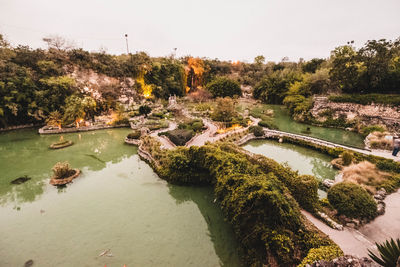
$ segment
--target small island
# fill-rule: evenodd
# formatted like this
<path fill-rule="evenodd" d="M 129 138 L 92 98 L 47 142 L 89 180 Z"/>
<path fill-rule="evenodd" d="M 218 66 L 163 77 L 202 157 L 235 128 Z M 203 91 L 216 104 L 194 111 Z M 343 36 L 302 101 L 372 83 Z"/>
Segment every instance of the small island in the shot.
<path fill-rule="evenodd" d="M 50 184 L 57 186 L 64 185 L 69 183 L 80 175 L 81 171 L 77 169 L 72 169 L 69 164 L 68 162 L 59 162 L 57 163 L 56 163 L 52 170 L 53 170 L 54 175 L 52 177 L 50 181 Z"/>

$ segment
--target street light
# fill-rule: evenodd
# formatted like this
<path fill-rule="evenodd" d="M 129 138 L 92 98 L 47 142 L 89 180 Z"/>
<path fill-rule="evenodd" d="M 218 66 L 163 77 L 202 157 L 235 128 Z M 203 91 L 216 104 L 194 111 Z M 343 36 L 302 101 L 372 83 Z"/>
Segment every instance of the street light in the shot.
<path fill-rule="evenodd" d="M 125 34 L 126 43 L 127 53 L 129 56 L 129 52 L 128 41 L 128 34 Z"/>

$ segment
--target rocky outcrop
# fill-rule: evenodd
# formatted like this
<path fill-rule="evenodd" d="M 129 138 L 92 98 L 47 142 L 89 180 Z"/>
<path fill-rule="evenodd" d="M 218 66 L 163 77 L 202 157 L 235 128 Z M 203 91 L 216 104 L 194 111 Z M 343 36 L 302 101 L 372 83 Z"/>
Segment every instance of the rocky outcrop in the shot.
<path fill-rule="evenodd" d="M 352 103 L 338 103 L 329 101 L 327 97 L 315 97 L 313 108 L 310 110 L 313 117 L 322 122 L 327 118 L 326 114 L 330 113 L 333 118 L 339 118 L 339 116 L 344 116 L 348 121 L 357 120 L 364 125 L 375 125 L 377 124 L 384 125 L 391 131 L 400 131 L 400 107 L 381 105 L 378 104 L 364 105 Z"/>

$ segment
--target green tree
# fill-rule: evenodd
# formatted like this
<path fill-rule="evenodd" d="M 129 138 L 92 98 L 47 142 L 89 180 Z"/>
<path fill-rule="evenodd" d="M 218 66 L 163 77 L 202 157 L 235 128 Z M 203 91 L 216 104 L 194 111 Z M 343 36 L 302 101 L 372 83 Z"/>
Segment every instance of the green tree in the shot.
<path fill-rule="evenodd" d="M 67 124 L 76 123 L 77 127 L 79 127 L 79 124 L 80 120 L 85 118 L 85 108 L 83 104 L 82 98 L 77 95 L 72 95 L 65 99 L 65 109 L 63 119 L 64 123 Z"/>
<path fill-rule="evenodd" d="M 259 99 L 266 103 L 275 104 L 281 104 L 286 95 L 289 90 L 290 85 L 298 79 L 299 81 L 298 74 L 287 70 L 279 71 L 274 72 L 266 77 L 256 85 L 253 91 L 253 96 L 257 99 Z"/>
<path fill-rule="evenodd" d="M 318 58 L 314 58 L 304 64 L 302 67 L 303 72 L 313 73 L 317 72 L 316 71 L 321 65 L 326 60 Z"/>
<path fill-rule="evenodd" d="M 57 110 L 50 113 L 46 120 L 47 125 L 54 126 L 61 128 L 61 126 L 63 122 L 62 114 L 58 111 Z"/>
<path fill-rule="evenodd" d="M 211 116 L 213 120 L 217 121 L 228 122 L 232 121 L 233 117 L 234 117 L 238 114 L 237 113 L 235 109 L 235 105 L 234 101 L 230 98 L 228 97 L 224 97 L 226 98 L 217 98 L 216 102 L 217 102 L 216 106 Z"/>
<path fill-rule="evenodd" d="M 260 56 L 257 56 L 254 58 L 254 62 L 255 64 L 260 65 L 264 64 L 265 60 L 265 57 L 262 55 L 258 55 Z"/>
<path fill-rule="evenodd" d="M 147 105 L 143 105 L 139 107 L 139 112 L 141 115 L 145 115 L 146 118 L 147 116 L 151 111 L 151 108 Z"/>
<path fill-rule="evenodd" d="M 214 97 L 232 97 L 236 95 L 241 97 L 242 93 L 239 83 L 233 80 L 226 77 L 217 77 L 209 83 L 206 85 L 207 89 L 213 96 Z"/>

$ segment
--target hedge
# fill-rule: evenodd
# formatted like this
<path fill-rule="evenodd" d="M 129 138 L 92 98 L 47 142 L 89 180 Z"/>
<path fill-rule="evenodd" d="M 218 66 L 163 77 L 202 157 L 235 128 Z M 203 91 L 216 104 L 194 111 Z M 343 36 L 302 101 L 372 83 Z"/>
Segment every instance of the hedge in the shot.
<path fill-rule="evenodd" d="M 226 218 L 231 223 L 243 251 L 245 266 L 257 266 L 278 264 L 282 266 L 291 266 L 299 264 L 303 258 L 307 256 L 310 249 L 325 246 L 335 245 L 329 238 L 320 234 L 316 229 L 304 224 L 298 204 L 289 191 L 285 183 L 292 185 L 295 183 L 283 182 L 280 178 L 285 175 L 296 175 L 292 178 L 286 177 L 288 180 L 298 176 L 296 172 L 290 172 L 284 168 L 279 168 L 277 163 L 264 157 L 269 164 L 258 164 L 258 157 L 250 161 L 251 157 L 243 152 L 237 152 L 241 149 L 233 144 L 222 143 L 218 144 L 210 144 L 200 147 L 181 148 L 167 151 L 166 162 L 157 171 L 162 178 L 174 184 L 197 185 L 213 185 L 216 198 Z M 292 189 L 294 193 L 305 190 L 302 195 L 305 196 L 314 183 L 310 176 L 299 178 L 299 191 Z"/>

